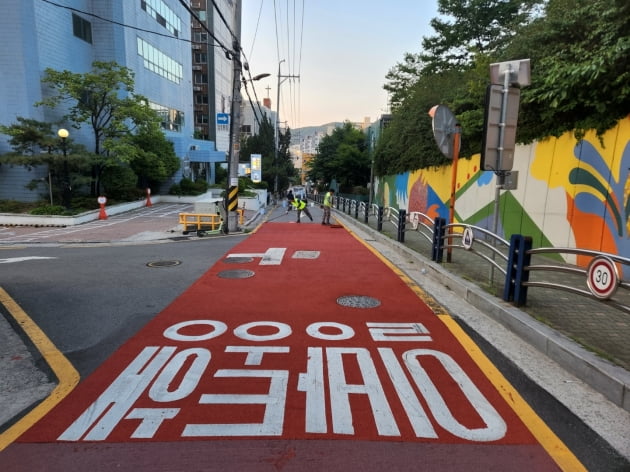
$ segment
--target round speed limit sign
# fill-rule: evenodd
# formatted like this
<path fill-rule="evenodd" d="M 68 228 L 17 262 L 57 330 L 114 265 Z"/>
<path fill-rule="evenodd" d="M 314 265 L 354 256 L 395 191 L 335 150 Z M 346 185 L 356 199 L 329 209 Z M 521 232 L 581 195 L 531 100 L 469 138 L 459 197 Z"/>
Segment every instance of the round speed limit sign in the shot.
<path fill-rule="evenodd" d="M 587 285 L 593 295 L 600 299 L 608 299 L 614 294 L 619 284 L 619 277 L 616 266 L 610 258 L 603 256 L 598 256 L 593 259 L 589 265 L 587 271 Z"/>

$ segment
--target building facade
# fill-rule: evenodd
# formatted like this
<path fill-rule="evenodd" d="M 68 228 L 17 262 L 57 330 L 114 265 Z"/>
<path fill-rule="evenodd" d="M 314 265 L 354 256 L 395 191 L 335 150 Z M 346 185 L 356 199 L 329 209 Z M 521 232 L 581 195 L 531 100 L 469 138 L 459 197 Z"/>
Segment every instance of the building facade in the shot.
<path fill-rule="evenodd" d="M 226 161 L 225 151 L 217 148 L 209 133 L 195 136 L 196 109 L 193 86 L 197 78 L 193 75 L 202 58 L 191 54 L 192 37 L 195 33 L 189 11 L 177 0 L 64 0 L 63 5 L 42 0 L 3 0 L 3 14 L 0 18 L 0 36 L 3 46 L 0 56 L 0 76 L 3 85 L 0 89 L 0 124 L 11 125 L 20 117 L 44 121 L 70 130 L 72 139 L 90 149 L 93 137 L 88 126 L 77 130 L 62 121 L 65 110 L 34 106 L 49 93 L 41 81 L 46 68 L 81 73 L 90 72 L 94 61 L 115 62 L 132 70 L 135 76 L 135 92 L 146 97 L 163 119 L 162 124 L 166 136 L 174 145 L 175 151 L 182 161 L 181 169 L 171 180 L 178 181 L 196 167 L 204 167 L 198 174 L 213 182 L 212 163 Z M 39 199 L 43 189 L 27 190 L 25 184 L 46 174 L 46 169 L 28 169 L 3 165 L 0 169 L 0 199 L 18 199 L 31 202 Z M 8 136 L 0 135 L 0 154 L 10 151 Z M 211 62 L 206 75 L 214 77 L 215 63 Z M 228 69 L 221 66 L 216 76 L 229 75 Z M 231 1 L 218 1 L 227 9 Z M 215 111 L 208 111 L 208 120 L 215 115 Z M 209 79 L 207 88 L 213 88 Z"/>

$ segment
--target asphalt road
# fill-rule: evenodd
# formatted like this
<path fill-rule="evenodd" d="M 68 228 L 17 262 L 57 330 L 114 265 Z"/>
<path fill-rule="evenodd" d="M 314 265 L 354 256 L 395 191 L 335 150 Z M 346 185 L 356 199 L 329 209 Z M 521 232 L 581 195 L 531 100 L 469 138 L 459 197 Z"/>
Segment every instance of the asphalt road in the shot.
<path fill-rule="evenodd" d="M 174 242 L 124 245 L 77 245 L 14 247 L 2 255 L 6 257 L 21 257 L 25 260 L 0 267 L 0 284 L 46 333 L 60 350 L 64 352 L 83 378 L 104 362 L 122 344 L 167 306 L 246 235 L 232 235 L 228 237 L 196 238 Z M 457 317 L 459 322 L 508 379 L 590 470 L 621 471 L 629 470 L 628 463 L 577 415 L 525 375 L 520 367 L 507 358 L 462 318 Z"/>
<path fill-rule="evenodd" d="M 178 296 L 232 247 L 246 236 L 234 236 L 187 240 L 160 244 L 106 245 L 92 246 L 33 247 L 3 252 L 4 256 L 32 258 L 2 266 L 3 274 L 0 284 L 71 361 L 82 377 L 87 376 L 124 342 Z"/>

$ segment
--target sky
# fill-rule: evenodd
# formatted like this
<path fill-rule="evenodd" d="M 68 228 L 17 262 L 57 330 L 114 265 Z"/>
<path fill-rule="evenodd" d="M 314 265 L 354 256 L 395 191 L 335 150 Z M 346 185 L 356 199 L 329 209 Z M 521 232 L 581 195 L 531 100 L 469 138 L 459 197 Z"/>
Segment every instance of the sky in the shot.
<path fill-rule="evenodd" d="M 270 96 L 274 112 L 277 107 L 278 79 L 280 74 L 280 122 L 286 122 L 293 129 L 342 121 L 361 122 L 368 116 L 372 123 L 389 111 L 387 93 L 383 88 L 388 71 L 403 61 L 405 52 L 420 53 L 422 37 L 436 34 L 428 23 L 437 16 L 437 0 L 393 0 L 386 2 L 379 0 L 242 0 L 241 46 L 252 77 L 264 73 L 270 73 L 270 77 L 253 82 L 258 100 Z"/>

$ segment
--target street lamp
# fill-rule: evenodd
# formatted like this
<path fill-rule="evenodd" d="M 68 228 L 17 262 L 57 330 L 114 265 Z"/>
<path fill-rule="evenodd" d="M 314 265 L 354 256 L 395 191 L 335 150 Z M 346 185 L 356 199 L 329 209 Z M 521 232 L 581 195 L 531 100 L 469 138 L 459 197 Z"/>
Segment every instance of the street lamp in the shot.
<path fill-rule="evenodd" d="M 69 174 L 67 156 L 67 139 L 69 135 L 68 130 L 62 128 L 58 130 L 57 134 L 61 140 L 61 146 L 64 158 L 63 168 L 64 172 L 64 181 L 63 185 L 64 187 L 62 192 L 63 198 L 63 204 L 65 208 L 70 208 L 70 204 L 71 196 L 70 192 L 71 190 L 69 179 Z"/>
<path fill-rule="evenodd" d="M 272 74 L 268 73 L 262 73 L 257 75 L 252 78 L 251 77 L 251 81 L 257 81 L 270 76 Z"/>

